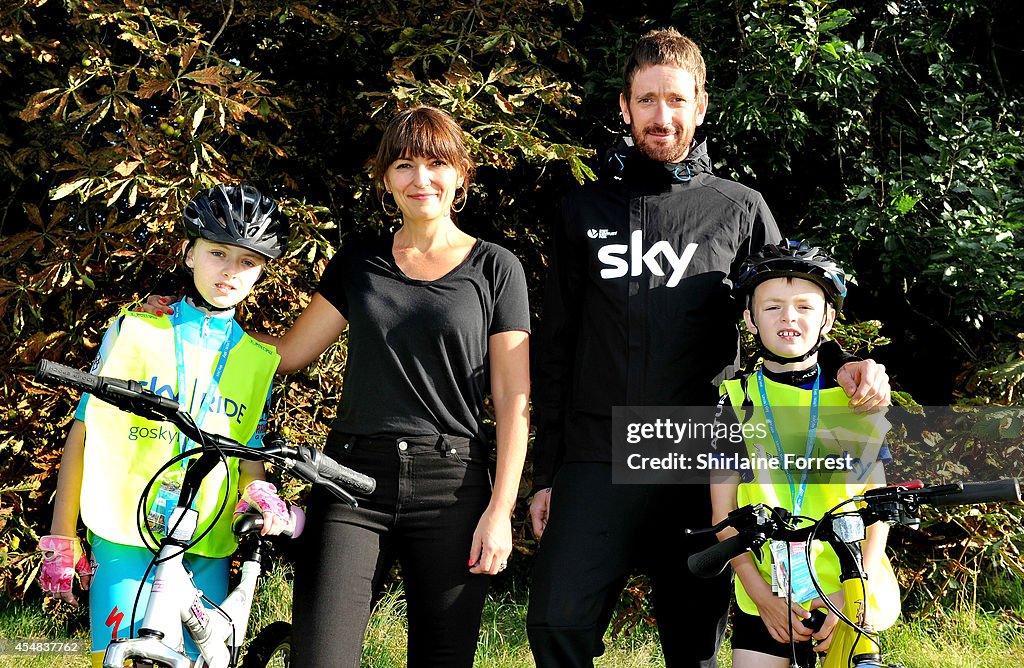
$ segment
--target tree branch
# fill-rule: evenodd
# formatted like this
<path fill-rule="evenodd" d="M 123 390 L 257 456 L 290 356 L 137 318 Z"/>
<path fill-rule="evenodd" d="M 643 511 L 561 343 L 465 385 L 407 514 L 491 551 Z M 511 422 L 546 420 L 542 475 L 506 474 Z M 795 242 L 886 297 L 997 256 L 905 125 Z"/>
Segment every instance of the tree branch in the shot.
<path fill-rule="evenodd" d="M 223 33 L 233 14 L 234 4 L 234 0 L 229 0 L 229 6 L 223 22 L 217 32 L 209 42 L 204 58 L 204 67 L 207 65 L 210 57 L 213 46 Z"/>

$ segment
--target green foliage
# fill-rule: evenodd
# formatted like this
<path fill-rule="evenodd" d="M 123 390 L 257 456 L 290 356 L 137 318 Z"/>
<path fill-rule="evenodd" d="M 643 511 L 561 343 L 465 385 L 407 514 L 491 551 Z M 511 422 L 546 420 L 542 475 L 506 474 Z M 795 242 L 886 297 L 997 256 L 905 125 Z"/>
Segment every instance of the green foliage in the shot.
<path fill-rule="evenodd" d="M 944 616 L 951 610 L 965 610 L 990 609 L 1000 600 L 988 594 L 986 583 L 1024 578 L 1024 558 L 1021 553 L 1024 540 L 1021 530 L 1022 514 L 1020 508 L 1009 508 L 992 505 L 956 511 L 932 508 L 922 511 L 921 531 L 902 529 L 891 533 L 889 543 L 899 558 L 898 575 L 905 600 L 905 615 L 920 617 Z M 1011 603 L 1007 614 L 1013 614 L 1012 608 L 1021 602 L 1012 603 L 1004 598 L 1003 603 Z"/>
<path fill-rule="evenodd" d="M 911 668 L 997 668 L 1024 660 L 1024 649 L 1021 635 L 1022 621 L 1019 615 L 985 615 L 965 610 L 956 610 L 939 619 L 919 620 L 904 620 L 882 634 L 883 649 L 887 660 Z"/>
<path fill-rule="evenodd" d="M 1024 259 L 1021 132 L 1019 123 L 1022 86 L 1016 53 L 1006 47 L 1020 28 L 1020 17 L 1004 4 L 983 1 L 854 3 L 835 0 L 808 0 L 797 2 L 678 2 L 673 17 L 712 48 L 707 54 L 712 107 L 707 121 L 718 168 L 763 190 L 784 232 L 830 244 L 860 280 L 849 302 L 855 314 L 883 320 L 897 343 L 889 354 L 948 361 L 940 373 L 912 360 L 902 370 L 932 402 L 945 402 L 955 393 L 982 394 L 990 401 L 1007 401 L 1019 394 L 1020 376 L 1008 368 L 1021 355 L 1021 264 Z"/>

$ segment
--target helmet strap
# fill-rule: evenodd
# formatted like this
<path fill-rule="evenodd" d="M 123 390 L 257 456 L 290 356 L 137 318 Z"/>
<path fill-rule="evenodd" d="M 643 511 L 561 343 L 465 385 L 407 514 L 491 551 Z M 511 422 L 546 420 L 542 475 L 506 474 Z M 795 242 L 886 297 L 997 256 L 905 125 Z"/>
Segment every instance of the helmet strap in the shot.
<path fill-rule="evenodd" d="M 802 355 L 797 357 L 783 357 L 778 355 L 767 349 L 761 340 L 759 333 L 755 338 L 758 344 L 759 350 L 762 358 L 781 364 L 788 364 L 801 362 L 809 358 L 817 352 L 823 342 L 823 338 L 820 334 L 818 339 L 811 349 Z"/>
<path fill-rule="evenodd" d="M 194 306 L 202 308 L 213 313 L 219 313 L 233 310 L 235 306 L 227 307 L 218 307 L 208 302 L 201 294 L 195 284 L 194 280 L 189 280 L 186 289 L 186 297 L 191 301 Z"/>

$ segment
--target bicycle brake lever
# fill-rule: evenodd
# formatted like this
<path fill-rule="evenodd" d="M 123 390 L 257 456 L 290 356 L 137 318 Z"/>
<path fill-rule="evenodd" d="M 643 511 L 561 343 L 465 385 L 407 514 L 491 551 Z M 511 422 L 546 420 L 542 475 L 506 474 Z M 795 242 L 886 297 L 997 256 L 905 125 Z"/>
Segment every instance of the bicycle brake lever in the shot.
<path fill-rule="evenodd" d="M 323 480 L 320 484 L 324 487 L 334 496 L 354 508 L 358 507 L 358 502 L 356 498 L 335 482 L 331 480 Z"/>

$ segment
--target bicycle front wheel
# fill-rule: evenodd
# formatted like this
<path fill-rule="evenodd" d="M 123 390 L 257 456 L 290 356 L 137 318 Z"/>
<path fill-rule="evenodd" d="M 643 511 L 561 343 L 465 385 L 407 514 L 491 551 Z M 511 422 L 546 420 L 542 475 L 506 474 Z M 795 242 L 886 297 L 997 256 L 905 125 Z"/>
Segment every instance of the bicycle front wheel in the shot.
<path fill-rule="evenodd" d="M 288 668 L 291 664 L 291 627 L 288 622 L 278 621 L 270 624 L 260 631 L 253 639 L 249 645 L 242 662 L 242 668 Z"/>

